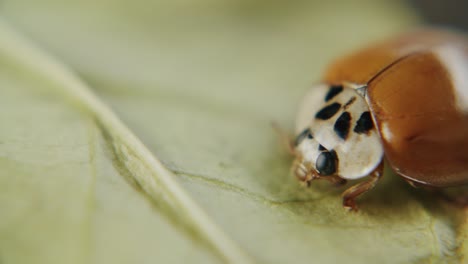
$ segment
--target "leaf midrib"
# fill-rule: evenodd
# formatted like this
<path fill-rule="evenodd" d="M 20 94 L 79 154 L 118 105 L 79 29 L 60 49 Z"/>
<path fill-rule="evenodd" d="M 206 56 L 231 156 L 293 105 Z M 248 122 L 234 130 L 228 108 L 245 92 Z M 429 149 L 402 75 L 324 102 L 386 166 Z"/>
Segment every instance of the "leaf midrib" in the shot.
<path fill-rule="evenodd" d="M 170 214 L 185 215 L 181 221 L 197 233 L 201 241 L 211 249 L 212 253 L 227 262 L 232 263 L 253 263 L 254 259 L 222 232 L 196 203 L 189 196 L 175 180 L 173 174 L 161 164 L 141 142 L 99 98 L 72 72 L 59 62 L 38 48 L 28 40 L 21 36 L 4 21 L 0 21 L 0 55 L 14 65 L 21 68 L 33 76 L 49 84 L 47 88 L 54 88 L 54 92 L 61 96 L 64 100 L 96 122 L 101 131 L 110 134 L 110 144 L 132 151 L 139 162 L 151 172 L 151 177 L 131 173 L 135 181 L 142 186 L 145 194 L 155 203 L 162 202 L 155 185 L 158 181 L 163 186 L 158 186 L 171 201 L 167 204 L 171 211 L 164 210 L 161 212 L 170 218 Z M 184 231 L 189 238 L 194 239 L 194 234 Z M 131 172 L 134 168 L 124 163 L 125 167 Z"/>

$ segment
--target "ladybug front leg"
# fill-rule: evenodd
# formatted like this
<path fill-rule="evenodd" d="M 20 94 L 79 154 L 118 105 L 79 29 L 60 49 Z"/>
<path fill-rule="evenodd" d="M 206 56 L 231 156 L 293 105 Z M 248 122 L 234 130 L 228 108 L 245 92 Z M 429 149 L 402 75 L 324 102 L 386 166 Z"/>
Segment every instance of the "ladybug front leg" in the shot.
<path fill-rule="evenodd" d="M 382 161 L 373 172 L 369 175 L 370 179 L 364 182 L 355 185 L 346 190 L 342 195 L 343 199 L 343 205 L 346 209 L 357 212 L 358 208 L 355 202 L 356 197 L 366 192 L 374 187 L 377 183 L 383 174 L 384 162 Z"/>
<path fill-rule="evenodd" d="M 326 180 L 332 183 L 332 184 L 336 186 L 340 186 L 346 184 L 347 182 L 347 180 L 340 177 L 336 175 L 333 175 L 329 176 L 321 176 L 316 179 L 321 179 Z"/>

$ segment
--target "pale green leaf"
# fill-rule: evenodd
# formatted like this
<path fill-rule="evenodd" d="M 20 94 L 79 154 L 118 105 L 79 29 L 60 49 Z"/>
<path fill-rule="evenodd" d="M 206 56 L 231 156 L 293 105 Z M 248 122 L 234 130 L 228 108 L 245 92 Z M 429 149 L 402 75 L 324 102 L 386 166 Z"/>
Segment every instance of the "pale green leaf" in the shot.
<path fill-rule="evenodd" d="M 397 1 L 326 1 L 299 1 L 291 3 L 280 1 L 52 1 L 2 1 L 1 9 L 8 26 L 0 26 L 0 124 L 0 263 L 199 263 L 220 262 L 243 263 L 454 263 L 466 261 L 467 212 L 433 198 L 426 192 L 414 189 L 390 172 L 372 192 L 359 200 L 362 210 L 357 213 L 348 213 L 341 207 L 340 194 L 343 190 L 318 182 L 308 189 L 302 188 L 289 174 L 290 158 L 281 147 L 269 124 L 276 120 L 288 129 L 292 127 L 297 103 L 310 84 L 318 80 L 327 63 L 346 52 L 379 38 L 407 29 L 418 21 L 409 9 Z"/>

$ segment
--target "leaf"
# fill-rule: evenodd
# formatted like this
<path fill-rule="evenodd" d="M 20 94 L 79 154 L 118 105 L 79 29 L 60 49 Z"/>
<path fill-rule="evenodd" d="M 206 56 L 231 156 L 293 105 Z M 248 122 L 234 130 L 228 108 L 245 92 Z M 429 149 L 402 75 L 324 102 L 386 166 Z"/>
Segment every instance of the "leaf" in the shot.
<path fill-rule="evenodd" d="M 5 154 L 1 161 L 5 168 L 1 179 L 5 190 L 2 208 L 4 223 L 3 245 L 6 249 L 3 253 L 6 262 L 36 262 L 80 263 L 117 261 L 133 262 L 136 254 L 144 250 L 140 261 L 148 261 L 152 258 L 174 260 L 173 253 L 157 252 L 155 257 L 145 253 L 155 245 L 167 243 L 165 235 L 176 236 L 173 246 L 188 245 L 187 236 L 212 251 L 201 254 L 190 247 L 189 256 L 209 258 L 217 257 L 232 262 L 250 262 L 249 258 L 225 237 L 176 183 L 173 176 L 121 122 L 114 114 L 93 95 L 83 83 L 60 65 L 47 57 L 3 26 L 0 30 L 0 53 L 2 58 L 4 97 L 2 102 L 13 116 L 9 118 L 6 114 L 2 120 L 11 124 L 4 132 Z M 185 232 L 184 237 L 177 237 L 175 228 L 162 221 L 160 213 L 171 219 Z M 122 208 L 130 208 L 122 216 L 124 221 L 114 227 L 110 225 Z M 136 242 L 138 246 L 127 251 L 121 255 L 112 251 L 126 248 Z M 51 240 L 59 245 L 57 250 L 46 238 L 49 233 L 57 235 Z M 75 106 L 75 111 L 68 105 L 56 102 L 61 100 Z M 112 239 L 128 239 L 123 245 Z M 133 213 L 142 219 L 134 223 Z M 23 254 L 32 246 L 32 254 Z M 119 208 L 114 208 L 116 200 L 120 202 Z M 97 251 L 102 247 L 107 249 L 103 252 Z M 114 231 L 121 231 L 114 238 Z M 134 229 L 133 224 L 138 224 L 139 228 Z M 138 230 L 140 234 L 132 234 Z M 21 124 L 15 122 L 19 119 Z"/>
<path fill-rule="evenodd" d="M 4 27 L 0 32 L 1 95 L 0 165 L 0 263 L 155 263 L 255 262 L 266 263 L 396 263 L 463 262 L 468 250 L 465 242 L 467 233 L 466 212 L 439 201 L 426 192 L 413 189 L 391 173 L 371 192 L 360 200 L 362 210 L 354 215 L 341 209 L 340 194 L 343 190 L 319 183 L 308 189 L 301 188 L 288 174 L 290 159 L 280 146 L 269 124 L 273 119 L 288 128 L 292 126 L 297 103 L 304 92 L 333 58 L 373 40 L 404 29 L 417 20 L 402 4 L 364 1 L 359 5 L 344 1 L 339 4 L 300 1 L 296 3 L 249 1 L 230 2 L 196 1 L 79 1 L 67 3 L 19 1 L 2 2 L 3 16 L 16 28 L 28 35 L 33 41 L 24 40 Z M 33 45 L 36 41 L 60 59 L 60 64 Z"/>

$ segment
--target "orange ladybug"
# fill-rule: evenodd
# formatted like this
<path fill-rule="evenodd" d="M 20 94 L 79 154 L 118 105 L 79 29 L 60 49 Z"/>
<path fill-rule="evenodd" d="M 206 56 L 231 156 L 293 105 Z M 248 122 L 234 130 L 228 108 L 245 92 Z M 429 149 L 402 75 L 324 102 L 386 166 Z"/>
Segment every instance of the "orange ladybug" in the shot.
<path fill-rule="evenodd" d="M 368 180 L 351 187 L 343 193 L 343 207 L 353 210 L 357 209 L 355 198 L 374 187 L 382 175 L 384 157 L 395 172 L 413 185 L 437 187 L 446 187 L 468 184 L 468 39 L 464 36 L 446 31 L 418 31 L 372 46 L 332 63 L 326 72 L 321 83 L 314 86 L 306 95 L 298 113 L 296 125 L 297 138 L 289 146 L 294 156 L 293 171 L 297 178 L 308 185 L 315 179 L 323 179 L 338 183 L 369 176 Z"/>

